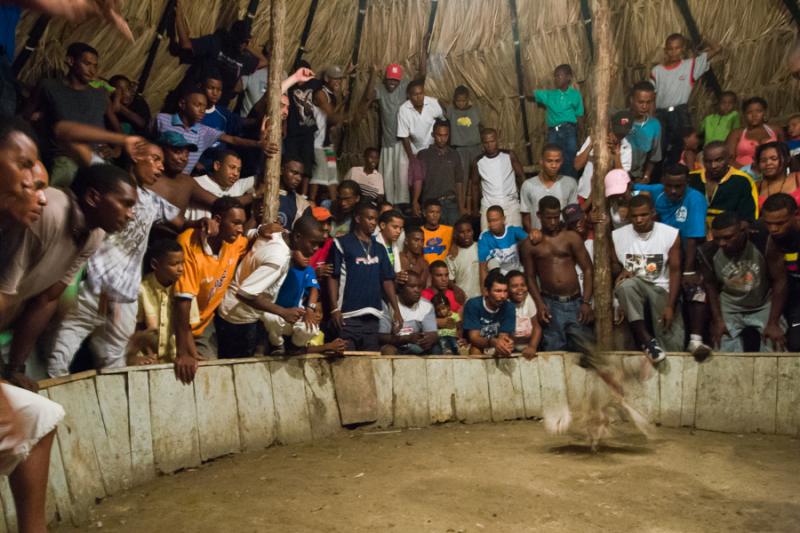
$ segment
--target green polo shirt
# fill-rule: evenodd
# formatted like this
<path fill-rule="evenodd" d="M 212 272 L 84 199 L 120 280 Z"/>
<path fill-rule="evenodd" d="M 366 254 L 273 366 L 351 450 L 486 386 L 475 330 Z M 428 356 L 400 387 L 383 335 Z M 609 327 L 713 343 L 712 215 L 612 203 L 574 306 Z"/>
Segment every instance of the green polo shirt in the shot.
<path fill-rule="evenodd" d="M 735 211 L 742 220 L 753 222 L 758 218 L 758 190 L 752 178 L 747 174 L 731 166 L 727 173 L 720 181 L 719 185 L 710 199 L 706 191 L 706 169 L 690 172 L 688 185 L 703 193 L 708 201 L 708 207 L 706 219 L 709 228 L 714 217 L 726 211 Z"/>
<path fill-rule="evenodd" d="M 728 136 L 732 130 L 740 127 L 740 116 L 738 111 L 732 111 L 726 115 L 712 114 L 705 117 L 701 124 L 701 132 L 705 134 L 705 144 L 714 141 L 720 141 L 725 142 Z"/>
<path fill-rule="evenodd" d="M 584 108 L 582 98 L 580 92 L 573 87 L 568 87 L 566 91 L 558 89 L 534 90 L 534 97 L 536 102 L 542 105 L 546 108 L 546 119 L 548 127 L 553 127 L 565 123 L 577 123 L 577 118 L 584 116 Z"/>

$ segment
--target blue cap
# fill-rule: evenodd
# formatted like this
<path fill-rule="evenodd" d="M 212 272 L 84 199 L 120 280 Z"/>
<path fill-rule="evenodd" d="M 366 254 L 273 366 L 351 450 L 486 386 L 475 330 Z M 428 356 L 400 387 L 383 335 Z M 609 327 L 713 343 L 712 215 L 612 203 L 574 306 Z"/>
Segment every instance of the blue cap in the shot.
<path fill-rule="evenodd" d="M 182 134 L 174 131 L 166 131 L 161 133 L 160 137 L 158 139 L 156 143 L 162 146 L 167 146 L 177 148 L 188 148 L 190 152 L 198 152 L 198 146 L 189 142 Z"/>

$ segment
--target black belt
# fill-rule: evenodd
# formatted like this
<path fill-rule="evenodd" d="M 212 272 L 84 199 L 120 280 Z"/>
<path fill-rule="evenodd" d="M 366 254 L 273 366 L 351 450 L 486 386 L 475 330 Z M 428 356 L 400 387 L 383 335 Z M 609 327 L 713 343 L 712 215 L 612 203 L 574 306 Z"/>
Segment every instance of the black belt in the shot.
<path fill-rule="evenodd" d="M 561 303 L 565 303 L 573 301 L 582 298 L 580 293 L 570 296 L 559 296 L 546 293 L 542 291 L 542 297 L 557 301 Z"/>
<path fill-rule="evenodd" d="M 565 122 L 554 126 L 549 126 L 549 129 L 554 129 L 555 131 L 559 131 L 560 129 L 565 127 L 568 126 L 577 127 L 577 123 L 569 122 Z"/>

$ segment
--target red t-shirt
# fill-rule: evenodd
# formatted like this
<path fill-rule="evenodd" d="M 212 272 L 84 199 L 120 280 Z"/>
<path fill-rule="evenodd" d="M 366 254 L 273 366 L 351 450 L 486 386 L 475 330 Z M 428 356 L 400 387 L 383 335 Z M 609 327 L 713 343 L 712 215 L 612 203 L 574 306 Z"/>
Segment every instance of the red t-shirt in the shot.
<path fill-rule="evenodd" d="M 309 259 L 309 266 L 316 269 L 319 265 L 328 262 L 329 253 L 333 243 L 333 238 L 329 237 L 323 244 Z"/>
<path fill-rule="evenodd" d="M 448 289 L 444 292 L 446 297 L 450 303 L 451 311 L 455 312 L 459 312 L 463 306 L 457 302 L 453 289 Z M 431 301 L 433 297 L 437 292 L 434 288 L 429 287 L 423 290 L 421 294 L 421 297 L 429 301 Z"/>

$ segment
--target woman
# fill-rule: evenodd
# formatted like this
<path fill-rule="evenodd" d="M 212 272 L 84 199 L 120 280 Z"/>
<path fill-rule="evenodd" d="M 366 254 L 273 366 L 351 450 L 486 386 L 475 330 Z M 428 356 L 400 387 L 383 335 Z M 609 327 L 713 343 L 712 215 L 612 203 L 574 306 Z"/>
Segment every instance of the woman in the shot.
<path fill-rule="evenodd" d="M 742 106 L 746 127 L 733 129 L 726 140 L 733 165 L 738 168 L 748 167 L 753 164 L 757 147 L 762 144 L 783 140 L 783 134 L 780 128 L 770 126 L 766 123 L 767 101 L 760 97 L 753 97 L 744 101 Z"/>
<path fill-rule="evenodd" d="M 758 183 L 759 199 L 759 210 L 768 197 L 777 193 L 785 193 L 791 195 L 800 206 L 800 172 L 791 172 L 789 168 L 790 158 L 788 146 L 781 142 L 768 142 L 757 147 L 755 155 L 755 163 L 763 179 Z"/>

